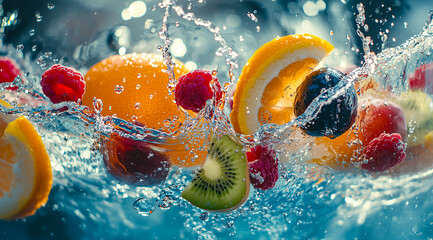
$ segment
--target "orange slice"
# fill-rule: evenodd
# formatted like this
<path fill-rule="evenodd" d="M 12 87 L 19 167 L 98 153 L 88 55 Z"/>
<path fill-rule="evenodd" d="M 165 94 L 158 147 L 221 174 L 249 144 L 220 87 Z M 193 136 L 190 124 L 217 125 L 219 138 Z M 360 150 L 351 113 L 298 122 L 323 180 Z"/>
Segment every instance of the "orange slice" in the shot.
<path fill-rule="evenodd" d="M 6 126 L 0 137 L 0 219 L 15 219 L 25 217 L 32 215 L 43 205 L 47 202 L 52 185 L 52 177 L 51 164 L 46 150 L 40 136 L 30 122 L 25 117 L 20 117 L 13 121 L 9 122 L 10 118 L 2 114 L 0 117 L 0 126 Z M 0 104 L 7 107 L 10 105 L 0 100 Z"/>
<path fill-rule="evenodd" d="M 293 103 L 296 93 L 296 89 L 308 74 L 317 66 L 319 62 L 331 52 L 334 47 L 326 41 L 318 37 L 308 34 L 297 34 L 283 37 L 277 38 L 265 44 L 256 51 L 244 67 L 237 83 L 236 90 L 233 99 L 233 109 L 230 116 L 234 128 L 236 132 L 248 135 L 253 133 L 262 125 L 266 123 L 284 124 L 290 121 L 294 117 L 293 110 Z"/>

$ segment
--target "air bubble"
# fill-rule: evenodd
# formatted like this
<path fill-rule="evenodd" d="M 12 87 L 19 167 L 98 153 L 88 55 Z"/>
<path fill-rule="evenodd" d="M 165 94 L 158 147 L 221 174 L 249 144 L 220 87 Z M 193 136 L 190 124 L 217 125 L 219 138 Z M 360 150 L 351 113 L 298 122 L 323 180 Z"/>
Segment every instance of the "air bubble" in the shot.
<path fill-rule="evenodd" d="M 133 206 L 137 213 L 141 215 L 146 217 L 150 215 L 154 212 L 155 208 L 155 204 L 153 200 L 146 198 L 139 198 L 141 199 L 137 199 L 133 204 Z"/>
<path fill-rule="evenodd" d="M 55 7 L 55 5 L 51 2 L 50 1 L 47 5 L 47 7 L 49 10 L 53 10 Z"/>
<path fill-rule="evenodd" d="M 43 20 L 43 16 L 38 12 L 35 13 L 36 20 L 37 22 L 41 22 Z"/>
<path fill-rule="evenodd" d="M 16 49 L 18 50 L 16 51 L 23 51 L 24 47 L 24 45 L 23 44 L 19 44 Z"/>
<path fill-rule="evenodd" d="M 158 203 L 157 204 L 159 208 L 163 210 L 167 210 L 171 208 L 173 206 L 174 202 L 174 197 L 171 195 L 166 195 L 162 200 L 158 201 Z"/>
<path fill-rule="evenodd" d="M 124 88 L 122 85 L 116 85 L 115 88 L 115 93 L 119 94 L 123 92 Z"/>
<path fill-rule="evenodd" d="M 209 213 L 207 212 L 205 212 L 200 215 L 200 219 L 203 221 L 206 221 L 208 219 L 209 215 Z"/>

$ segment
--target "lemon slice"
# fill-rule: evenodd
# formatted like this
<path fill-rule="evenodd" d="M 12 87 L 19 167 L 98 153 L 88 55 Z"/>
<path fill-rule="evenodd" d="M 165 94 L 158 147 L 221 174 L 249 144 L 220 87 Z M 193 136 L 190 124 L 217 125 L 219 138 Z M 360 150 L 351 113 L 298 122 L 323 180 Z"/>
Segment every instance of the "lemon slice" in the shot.
<path fill-rule="evenodd" d="M 6 117 L 4 114 L 0 114 L 0 126 L 6 126 L 5 130 L 0 132 L 0 219 L 16 219 L 32 215 L 43 205 L 47 202 L 52 184 L 52 174 L 50 161 L 44 145 L 40 136 L 30 122 L 25 117 L 20 117 L 9 122 L 10 118 Z M 0 99 L 0 104 L 9 108 L 10 105 Z"/>
<path fill-rule="evenodd" d="M 252 134 L 262 125 L 268 123 L 283 124 L 288 122 L 294 118 L 293 109 L 293 103 L 297 88 L 307 75 L 317 66 L 319 62 L 331 52 L 334 47 L 326 41 L 318 37 L 308 34 L 297 34 L 276 38 L 260 47 L 248 61 L 244 67 L 237 83 L 236 90 L 233 99 L 233 109 L 230 115 L 231 121 L 236 132 L 247 135 Z"/>

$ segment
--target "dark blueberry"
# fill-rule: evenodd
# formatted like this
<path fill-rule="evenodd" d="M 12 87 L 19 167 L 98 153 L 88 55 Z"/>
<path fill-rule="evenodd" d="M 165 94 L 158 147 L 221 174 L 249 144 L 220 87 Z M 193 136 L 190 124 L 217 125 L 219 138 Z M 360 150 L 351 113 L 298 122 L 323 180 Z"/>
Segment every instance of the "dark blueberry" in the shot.
<path fill-rule="evenodd" d="M 326 136 L 332 138 L 338 137 L 349 129 L 355 121 L 357 110 L 357 93 L 353 85 L 345 91 L 345 93 L 332 100 L 331 104 L 324 104 L 312 121 L 308 121 L 305 125 L 300 126 L 308 135 L 315 136 Z M 314 71 L 308 75 L 298 88 L 294 103 L 294 112 L 296 116 L 303 114 L 316 97 L 323 93 L 325 97 L 327 95 L 323 92 L 336 90 L 338 89 L 330 90 L 344 79 L 345 75 L 336 69 L 328 68 L 323 68 Z"/>

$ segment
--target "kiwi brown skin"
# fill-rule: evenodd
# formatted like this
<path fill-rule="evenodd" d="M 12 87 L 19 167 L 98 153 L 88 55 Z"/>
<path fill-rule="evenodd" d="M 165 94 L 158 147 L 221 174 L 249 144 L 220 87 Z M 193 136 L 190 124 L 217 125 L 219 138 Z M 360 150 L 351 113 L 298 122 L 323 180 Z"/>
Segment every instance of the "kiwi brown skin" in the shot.
<path fill-rule="evenodd" d="M 223 136 L 220 140 L 213 137 L 206 161 L 202 168 L 198 171 L 195 177 L 183 191 L 180 195 L 192 204 L 200 208 L 210 211 L 226 212 L 234 210 L 241 206 L 248 198 L 250 185 L 248 164 L 244 153 L 242 150 L 242 145 L 236 143 L 227 136 Z M 207 178 L 213 174 L 214 179 Z M 208 164 L 213 165 L 210 167 L 205 166 Z M 225 158 L 225 160 L 219 160 L 219 158 Z M 224 168 L 228 169 L 224 173 Z M 215 179 L 215 173 L 218 176 Z M 237 165 L 234 170 L 232 168 Z"/>

